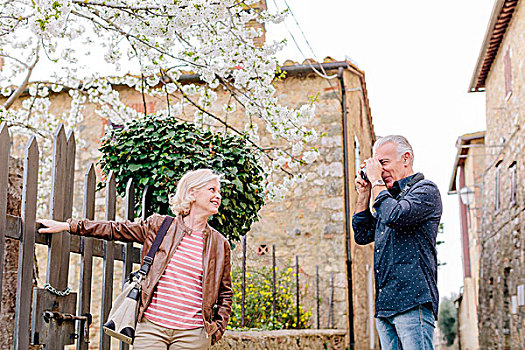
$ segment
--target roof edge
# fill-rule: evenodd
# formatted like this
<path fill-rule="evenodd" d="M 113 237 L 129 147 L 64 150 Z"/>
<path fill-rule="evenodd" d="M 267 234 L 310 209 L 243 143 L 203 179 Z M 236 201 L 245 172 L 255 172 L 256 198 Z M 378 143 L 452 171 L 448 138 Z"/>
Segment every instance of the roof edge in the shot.
<path fill-rule="evenodd" d="M 362 92 L 363 98 L 365 105 L 368 122 L 371 130 L 372 136 L 372 141 L 374 144 L 376 140 L 376 136 L 373 123 L 371 110 L 368 95 L 366 84 L 365 73 L 354 64 L 353 62 L 346 60 L 348 65 L 347 69 L 358 76 L 360 80 L 362 87 Z"/>
<path fill-rule="evenodd" d="M 486 79 L 489 73 L 509 24 L 513 18 L 514 11 L 520 0 L 496 0 L 491 15 L 477 61 L 469 86 L 468 92 L 473 92 L 484 91 Z"/>
<path fill-rule="evenodd" d="M 449 185 L 449 188 L 447 194 L 456 194 L 457 192 L 456 183 L 456 179 L 458 171 L 458 167 L 463 163 L 465 158 L 460 156 L 467 154 L 469 148 L 461 147 L 470 144 L 474 140 L 485 138 L 485 131 L 481 131 L 477 132 L 464 134 L 458 137 L 456 144 L 457 151 L 454 163 L 452 174 Z"/>
<path fill-rule="evenodd" d="M 354 65 L 347 61 L 334 61 L 332 62 L 316 63 L 298 64 L 286 66 L 280 66 L 279 68 L 284 72 L 289 75 L 305 73 L 313 72 L 316 70 L 318 71 L 337 70 L 340 68 L 351 68 L 357 69 Z M 200 79 L 200 75 L 196 74 L 184 74 L 179 77 L 179 82 L 184 83 L 193 83 L 202 82 Z"/>

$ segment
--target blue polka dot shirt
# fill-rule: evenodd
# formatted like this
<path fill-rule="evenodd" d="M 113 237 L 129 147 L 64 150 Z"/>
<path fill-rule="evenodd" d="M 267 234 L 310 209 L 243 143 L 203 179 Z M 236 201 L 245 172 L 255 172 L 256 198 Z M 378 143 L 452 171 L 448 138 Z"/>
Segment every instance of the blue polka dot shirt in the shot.
<path fill-rule="evenodd" d="M 436 238 L 442 212 L 442 204 L 439 190 L 433 182 L 425 179 L 418 181 L 401 197 L 401 190 L 416 175 L 412 175 L 394 183 L 393 189 L 383 191 L 378 195 L 373 205 L 374 215 L 368 209 L 353 215 L 352 224 L 354 231 L 354 237 L 357 244 L 364 245 L 375 242 L 374 261 L 376 296 L 376 317 L 390 317 L 421 305 L 431 305 L 436 320 L 439 301 L 437 285 L 437 261 Z"/>

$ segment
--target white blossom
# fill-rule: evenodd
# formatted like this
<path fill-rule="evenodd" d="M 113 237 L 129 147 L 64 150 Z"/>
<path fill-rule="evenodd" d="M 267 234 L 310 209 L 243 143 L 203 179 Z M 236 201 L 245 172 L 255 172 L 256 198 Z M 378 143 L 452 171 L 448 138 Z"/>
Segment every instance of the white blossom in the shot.
<path fill-rule="evenodd" d="M 315 114 L 314 104 L 307 104 L 295 109 L 280 105 L 277 101 L 273 84 L 278 66 L 275 54 L 286 42 L 265 43 L 261 48 L 253 45 L 253 39 L 261 34 L 260 30 L 246 24 L 254 19 L 266 23 L 278 23 L 284 19 L 286 12 L 273 13 L 269 11 L 246 10 L 246 5 L 254 4 L 258 0 L 179 0 L 109 0 L 105 1 L 41 0 L 0 0 L 0 55 L 4 60 L 4 66 L 0 73 L 0 94 L 8 97 L 31 71 L 33 65 L 48 72 L 49 78 L 44 81 L 31 80 L 24 90 L 28 88 L 29 94 L 15 113 L 9 106 L 0 106 L 0 118 L 13 124 L 28 125 L 37 129 L 48 143 L 53 132 L 60 123 L 74 129 L 82 122 L 85 103 L 98 104 L 96 114 L 117 123 L 124 123 L 143 116 L 123 103 L 113 85 L 126 85 L 148 95 L 166 100 L 166 95 L 176 96 L 166 108 L 155 112 L 164 118 L 178 117 L 195 103 L 199 108 L 193 108 L 195 122 L 223 131 L 228 116 L 242 112 L 245 120 L 244 130 L 253 144 L 261 148 L 259 163 L 264 166 L 267 178 L 266 190 L 268 199 L 282 199 L 292 185 L 301 178 L 301 165 L 313 162 L 319 154 L 312 146 L 319 134 L 308 126 Z M 50 112 L 50 90 L 56 93 L 65 89 L 69 92 L 70 105 L 66 113 L 55 115 Z M 178 79 L 189 72 L 198 75 L 206 84 L 179 84 Z M 219 102 L 218 89 L 231 92 L 231 98 Z M 112 74 L 100 74 L 100 67 L 106 67 Z M 273 140 L 271 145 L 260 145 L 262 139 Z M 27 133 L 32 129 L 19 127 L 16 132 Z M 119 70 L 130 73 L 122 76 L 115 76 Z M 269 147 L 276 148 L 270 152 L 261 149 Z M 45 174 L 51 166 L 43 164 Z M 84 141 L 77 137 L 79 146 Z M 71 45 L 76 41 L 83 45 Z M 271 136 L 262 138 L 263 133 Z"/>

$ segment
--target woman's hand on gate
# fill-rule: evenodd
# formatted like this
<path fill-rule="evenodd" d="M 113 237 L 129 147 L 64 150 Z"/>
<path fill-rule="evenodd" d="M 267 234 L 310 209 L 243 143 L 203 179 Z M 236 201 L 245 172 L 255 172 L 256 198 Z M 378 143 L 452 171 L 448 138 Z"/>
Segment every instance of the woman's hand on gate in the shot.
<path fill-rule="evenodd" d="M 37 222 L 46 227 L 38 229 L 39 234 L 40 233 L 56 233 L 65 231 L 69 231 L 70 228 L 69 223 L 52 220 L 44 219 L 38 219 Z"/>

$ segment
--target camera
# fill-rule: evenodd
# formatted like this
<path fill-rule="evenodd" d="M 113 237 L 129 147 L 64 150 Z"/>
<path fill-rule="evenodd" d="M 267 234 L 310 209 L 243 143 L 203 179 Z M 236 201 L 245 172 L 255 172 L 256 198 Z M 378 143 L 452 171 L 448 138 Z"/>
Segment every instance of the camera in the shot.
<path fill-rule="evenodd" d="M 360 175 L 362 179 L 368 182 L 369 182 L 369 180 L 367 176 L 366 170 L 366 166 L 360 170 Z"/>

